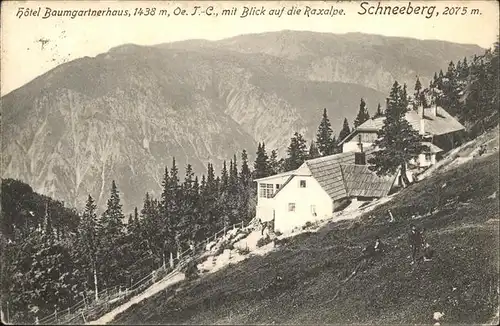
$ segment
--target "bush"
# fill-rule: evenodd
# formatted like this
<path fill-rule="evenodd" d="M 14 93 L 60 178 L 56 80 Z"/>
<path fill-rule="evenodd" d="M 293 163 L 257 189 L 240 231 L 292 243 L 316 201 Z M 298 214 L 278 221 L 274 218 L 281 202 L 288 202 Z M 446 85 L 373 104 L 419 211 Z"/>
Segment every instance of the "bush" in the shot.
<path fill-rule="evenodd" d="M 303 231 L 304 230 L 312 227 L 313 225 L 313 223 L 309 221 L 305 223 L 306 224 L 302 226 Z"/>
<path fill-rule="evenodd" d="M 278 230 L 277 230 L 274 232 L 276 236 L 281 236 L 283 233 Z"/>
<path fill-rule="evenodd" d="M 222 254 L 225 249 L 233 250 L 234 248 L 234 244 L 228 241 L 226 241 L 222 243 L 221 244 L 215 253 L 215 256 Z"/>
<path fill-rule="evenodd" d="M 260 247 L 264 246 L 268 244 L 272 241 L 270 237 L 268 236 L 269 237 L 262 238 L 258 240 L 256 246 L 259 247 Z"/>
<path fill-rule="evenodd" d="M 197 264 L 195 260 L 190 260 L 183 269 L 183 271 L 185 274 L 186 279 L 192 279 L 198 277 L 199 272 L 197 266 Z"/>
<path fill-rule="evenodd" d="M 250 253 L 250 249 L 247 247 L 243 248 L 237 248 L 237 250 L 238 254 L 242 255 L 246 255 Z"/>

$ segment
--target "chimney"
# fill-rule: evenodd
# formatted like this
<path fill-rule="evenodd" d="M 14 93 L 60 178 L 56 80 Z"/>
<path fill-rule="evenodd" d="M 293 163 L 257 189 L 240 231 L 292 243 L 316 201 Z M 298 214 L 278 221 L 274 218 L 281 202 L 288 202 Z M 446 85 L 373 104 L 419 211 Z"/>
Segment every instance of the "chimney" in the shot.
<path fill-rule="evenodd" d="M 426 134 L 425 133 L 425 121 L 424 110 L 423 106 L 419 106 L 418 108 L 418 112 L 420 119 L 420 128 L 419 133 L 422 135 Z"/>
<path fill-rule="evenodd" d="M 360 150 L 361 154 L 363 151 L 363 144 L 361 140 L 361 134 L 359 134 L 358 137 L 358 146 Z"/>
<path fill-rule="evenodd" d="M 432 113 L 434 117 L 437 117 L 437 106 L 438 105 L 434 104 L 432 106 Z"/>
<path fill-rule="evenodd" d="M 425 114 L 424 116 L 424 114 L 425 110 L 424 112 L 424 108 L 421 104 L 419 107 L 418 105 L 418 113 L 421 119 L 424 119 Z"/>

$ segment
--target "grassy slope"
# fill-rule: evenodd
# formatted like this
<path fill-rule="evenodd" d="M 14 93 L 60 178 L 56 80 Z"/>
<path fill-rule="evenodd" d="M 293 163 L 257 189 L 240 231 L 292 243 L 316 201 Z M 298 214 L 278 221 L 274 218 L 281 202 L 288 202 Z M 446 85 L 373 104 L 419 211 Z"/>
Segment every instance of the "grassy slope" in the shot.
<path fill-rule="evenodd" d="M 450 171 L 425 180 L 400 192 L 394 200 L 380 206 L 359 220 L 331 223 L 317 233 L 303 234 L 291 239 L 279 249 L 264 257 L 254 257 L 201 279 L 182 284 L 183 290 L 173 297 L 165 292 L 132 307 L 113 322 L 130 324 L 193 323 L 294 323 L 431 323 L 433 311 L 445 312 L 444 323 L 480 323 L 489 321 L 498 306 L 499 241 L 498 228 L 498 155 L 494 154 L 484 158 L 476 159 Z M 439 197 L 441 210 L 412 221 L 426 228 L 427 240 L 438 250 L 433 261 L 410 267 L 407 233 L 413 211 L 428 212 L 437 202 Z M 377 234 L 388 246 L 388 251 L 384 258 L 341 285 L 355 267 L 354 259 L 358 256 L 362 247 L 371 241 Z M 398 221 L 387 223 L 387 209 L 391 209 Z M 497 198 L 488 198 L 496 191 Z"/>

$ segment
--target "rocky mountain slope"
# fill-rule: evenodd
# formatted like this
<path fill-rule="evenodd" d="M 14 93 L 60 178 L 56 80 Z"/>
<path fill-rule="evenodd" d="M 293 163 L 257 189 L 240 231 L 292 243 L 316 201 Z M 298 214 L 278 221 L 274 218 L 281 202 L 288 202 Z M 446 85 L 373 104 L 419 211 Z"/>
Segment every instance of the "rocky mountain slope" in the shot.
<path fill-rule="evenodd" d="M 382 103 L 393 79 L 413 81 L 415 74 L 430 75 L 451 60 L 455 60 L 480 52 L 480 47 L 357 34 L 341 35 L 285 31 L 274 33 L 242 36 L 216 42 L 190 41 L 159 45 L 154 47 L 122 45 L 94 58 L 85 57 L 59 66 L 2 98 L 3 121 L 2 138 L 2 176 L 17 178 L 30 184 L 36 190 L 81 208 L 87 194 L 93 195 L 101 208 L 105 204 L 112 178 L 117 181 L 127 211 L 141 204 L 146 190 L 158 196 L 163 170 L 175 155 L 182 174 L 185 163 L 191 163 L 197 173 L 204 172 L 206 163 L 211 162 L 220 170 L 222 161 L 245 148 L 252 156 L 259 141 L 265 141 L 268 148 L 277 148 L 283 154 L 293 131 L 303 132 L 307 139 L 312 139 L 320 119 L 322 108 L 327 108 L 337 133 L 344 117 L 352 121 L 357 111 L 360 97 L 365 97 L 372 112 L 378 103 Z"/>

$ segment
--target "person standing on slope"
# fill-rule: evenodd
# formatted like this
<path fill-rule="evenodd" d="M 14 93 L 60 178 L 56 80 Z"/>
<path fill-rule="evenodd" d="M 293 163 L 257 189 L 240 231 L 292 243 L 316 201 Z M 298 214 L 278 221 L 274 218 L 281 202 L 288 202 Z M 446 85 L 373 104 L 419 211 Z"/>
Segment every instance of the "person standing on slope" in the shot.
<path fill-rule="evenodd" d="M 416 228 L 416 226 L 412 224 L 410 227 L 411 227 L 411 229 L 409 233 L 409 241 L 412 251 L 412 260 L 411 264 L 412 266 L 415 262 L 416 257 L 420 250 L 423 244 L 423 240 L 422 231 Z"/>

